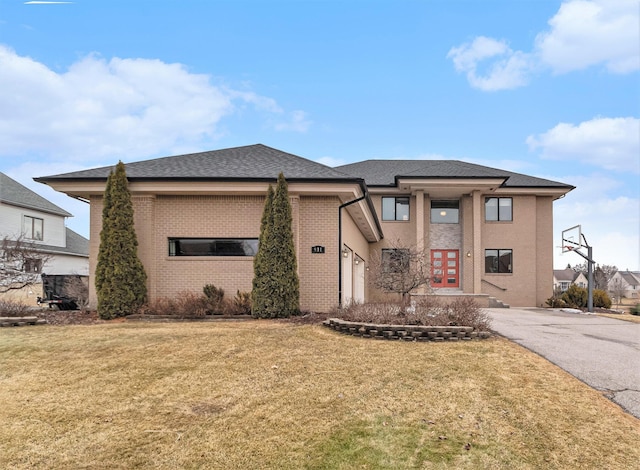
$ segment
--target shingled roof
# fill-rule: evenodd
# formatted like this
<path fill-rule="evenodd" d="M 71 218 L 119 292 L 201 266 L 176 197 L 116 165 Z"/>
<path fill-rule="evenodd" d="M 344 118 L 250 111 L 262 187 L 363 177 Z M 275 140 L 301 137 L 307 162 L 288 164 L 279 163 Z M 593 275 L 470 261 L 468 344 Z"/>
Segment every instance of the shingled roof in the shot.
<path fill-rule="evenodd" d="M 56 205 L 4 174 L 0 172 L 0 202 L 15 206 L 31 209 L 65 217 L 70 217 L 73 215 Z"/>
<path fill-rule="evenodd" d="M 565 188 L 573 189 L 573 186 L 558 182 L 493 168 L 455 160 L 366 160 L 361 162 L 335 167 L 339 171 L 364 178 L 367 186 L 395 186 L 398 178 L 459 178 L 464 179 L 487 178 L 504 178 L 503 187 L 521 188 L 526 187 Z"/>
<path fill-rule="evenodd" d="M 322 164 L 260 144 L 160 158 L 125 164 L 127 177 L 131 181 L 167 179 L 180 180 L 244 180 L 273 181 L 282 171 L 289 182 L 298 180 L 362 182 L 362 178 L 349 175 Z M 114 167 L 102 167 L 81 171 L 38 178 L 34 180 L 41 182 L 72 180 L 105 180 Z"/>
<path fill-rule="evenodd" d="M 38 245 L 37 249 L 42 252 L 56 254 L 65 254 L 89 258 L 89 240 L 65 226 L 66 234 L 66 246 L 62 247 L 53 245 Z"/>

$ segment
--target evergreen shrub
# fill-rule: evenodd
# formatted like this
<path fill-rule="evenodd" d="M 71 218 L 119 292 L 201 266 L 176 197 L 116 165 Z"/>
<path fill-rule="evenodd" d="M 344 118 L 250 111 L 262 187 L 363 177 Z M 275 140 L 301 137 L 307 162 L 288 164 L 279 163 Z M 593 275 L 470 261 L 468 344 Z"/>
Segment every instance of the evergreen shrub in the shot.
<path fill-rule="evenodd" d="M 586 288 L 582 288 L 575 284 L 571 284 L 568 289 L 564 292 L 562 296 L 562 300 L 570 307 L 579 309 L 587 307 L 588 296 L 588 292 Z"/>

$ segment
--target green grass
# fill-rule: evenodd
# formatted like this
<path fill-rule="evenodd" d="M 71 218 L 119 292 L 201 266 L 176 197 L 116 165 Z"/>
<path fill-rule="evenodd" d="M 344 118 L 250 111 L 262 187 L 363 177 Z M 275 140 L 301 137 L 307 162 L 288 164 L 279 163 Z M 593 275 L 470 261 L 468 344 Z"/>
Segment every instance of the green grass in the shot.
<path fill-rule="evenodd" d="M 302 326 L 266 321 L 253 322 L 146 324 L 118 323 L 86 326 L 2 328 L 0 339 L 0 468 L 20 469 L 45 468 L 171 469 L 176 468 L 306 468 L 310 469 L 455 468 L 632 468 L 640 459 L 640 422 L 622 411 L 603 396 L 536 355 L 502 339 L 460 343 L 413 343 L 377 341 L 343 336 L 319 326 Z"/>

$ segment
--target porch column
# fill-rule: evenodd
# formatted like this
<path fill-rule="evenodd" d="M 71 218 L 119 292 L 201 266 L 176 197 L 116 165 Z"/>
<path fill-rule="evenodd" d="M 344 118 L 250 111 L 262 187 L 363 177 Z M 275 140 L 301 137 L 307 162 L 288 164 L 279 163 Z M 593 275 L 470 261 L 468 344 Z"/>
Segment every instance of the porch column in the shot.
<path fill-rule="evenodd" d="M 481 195 L 479 190 L 473 190 L 472 195 L 473 221 L 473 240 L 472 244 L 473 262 L 473 292 L 479 295 L 482 291 L 481 281 L 482 283 L 482 273 L 484 265 L 484 254 L 482 248 L 481 230 L 482 218 L 482 213 L 481 209 L 482 205 Z"/>

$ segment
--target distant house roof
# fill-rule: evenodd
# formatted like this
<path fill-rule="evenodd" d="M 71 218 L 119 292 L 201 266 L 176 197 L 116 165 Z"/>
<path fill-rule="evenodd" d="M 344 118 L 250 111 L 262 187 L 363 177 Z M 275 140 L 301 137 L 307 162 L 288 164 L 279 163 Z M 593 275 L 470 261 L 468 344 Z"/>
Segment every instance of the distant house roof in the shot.
<path fill-rule="evenodd" d="M 466 179 L 483 178 L 505 178 L 502 187 L 525 188 L 529 187 L 558 188 L 574 189 L 574 187 L 567 184 L 489 167 L 455 160 L 367 160 L 360 162 L 336 167 L 337 170 L 364 178 L 367 186 L 395 186 L 398 178 L 462 178 Z"/>
<path fill-rule="evenodd" d="M 577 272 L 570 268 L 567 268 L 562 270 L 553 270 L 553 273 L 556 280 L 560 282 L 561 281 L 573 282 L 581 273 Z"/>
<path fill-rule="evenodd" d="M 631 286 L 635 286 L 640 285 L 640 272 L 624 271 L 619 271 L 620 274 L 625 281 L 626 282 Z"/>
<path fill-rule="evenodd" d="M 89 258 L 89 240 L 70 229 L 66 227 L 66 247 L 62 247 L 49 245 L 38 245 L 38 249 L 51 253 L 66 254 Z"/>
<path fill-rule="evenodd" d="M 281 171 L 288 181 L 303 180 L 326 181 L 363 182 L 362 178 L 353 176 L 316 162 L 260 144 L 167 157 L 125 164 L 127 177 L 131 181 L 167 179 L 178 180 L 248 180 L 269 181 L 276 180 Z M 114 167 L 102 167 L 86 170 L 38 178 L 34 179 L 39 182 L 49 182 L 69 180 L 105 180 Z"/>
<path fill-rule="evenodd" d="M 0 172 L 0 202 L 15 206 L 39 211 L 65 217 L 70 217 L 73 215 L 56 205 L 4 174 Z"/>

